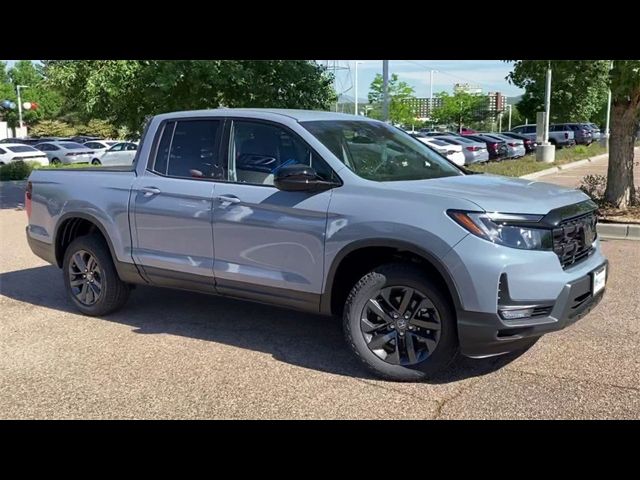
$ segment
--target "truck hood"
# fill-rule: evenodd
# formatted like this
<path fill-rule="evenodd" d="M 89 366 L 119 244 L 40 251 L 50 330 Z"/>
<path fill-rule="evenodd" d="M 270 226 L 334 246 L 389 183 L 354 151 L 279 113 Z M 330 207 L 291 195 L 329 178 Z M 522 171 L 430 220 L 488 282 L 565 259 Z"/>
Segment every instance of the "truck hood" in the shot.
<path fill-rule="evenodd" d="M 556 208 L 584 201 L 589 197 L 579 190 L 537 181 L 486 174 L 476 174 L 419 181 L 411 181 L 389 182 L 386 186 L 405 192 L 421 193 L 462 198 L 474 203 L 484 210 L 490 212 L 533 214 L 545 214 Z"/>

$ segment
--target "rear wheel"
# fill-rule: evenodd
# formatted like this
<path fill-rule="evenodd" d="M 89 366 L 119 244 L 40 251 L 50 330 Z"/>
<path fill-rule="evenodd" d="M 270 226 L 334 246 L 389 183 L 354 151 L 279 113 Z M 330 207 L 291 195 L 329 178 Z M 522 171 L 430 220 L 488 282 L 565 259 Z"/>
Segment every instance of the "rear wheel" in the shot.
<path fill-rule="evenodd" d="M 54 158 L 51 160 L 51 164 L 54 165 L 60 165 L 61 162 L 60 161 L 58 158 Z"/>
<path fill-rule="evenodd" d="M 65 252 L 63 263 L 63 271 L 66 289 L 70 299 L 81 312 L 87 315 L 96 316 L 105 315 L 118 309 L 126 303 L 129 293 L 129 287 L 119 278 L 111 257 L 110 252 L 103 238 L 97 235 L 89 235 L 76 238 L 69 246 Z"/>
<path fill-rule="evenodd" d="M 360 279 L 350 292 L 344 311 L 344 328 L 347 341 L 358 358 L 377 375 L 388 380 L 403 381 L 415 381 L 427 379 L 445 369 L 457 355 L 458 347 L 455 315 L 443 291 L 419 268 L 410 264 L 395 263 L 380 266 Z"/>
<path fill-rule="evenodd" d="M 100 160 L 96 159 L 93 159 L 91 163 L 93 165 L 101 165 L 101 164 Z"/>

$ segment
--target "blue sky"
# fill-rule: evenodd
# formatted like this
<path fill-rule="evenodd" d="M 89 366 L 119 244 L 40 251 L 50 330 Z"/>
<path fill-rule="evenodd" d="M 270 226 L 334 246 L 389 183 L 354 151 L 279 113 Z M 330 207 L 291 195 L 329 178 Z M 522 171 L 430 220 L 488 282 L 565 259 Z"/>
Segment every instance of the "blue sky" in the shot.
<path fill-rule="evenodd" d="M 454 83 L 470 83 L 475 84 L 482 88 L 483 92 L 494 91 L 499 91 L 509 96 L 516 96 L 525 93 L 520 89 L 510 84 L 504 79 L 511 70 L 511 64 L 498 60 L 390 60 L 390 73 L 397 73 L 400 79 L 406 82 L 414 88 L 416 96 L 425 97 L 429 95 L 429 73 L 431 69 L 438 70 L 434 75 L 433 92 L 447 91 L 451 93 Z M 367 96 L 369 86 L 377 73 L 382 73 L 382 60 L 362 60 L 358 65 L 358 96 L 364 100 Z M 336 69 L 336 88 L 338 92 L 353 97 L 354 92 L 355 60 L 340 60 L 335 62 L 340 69 Z M 16 60 L 8 60 L 10 67 Z M 329 65 L 333 66 L 333 60 L 329 60 Z M 319 60 L 320 63 L 326 63 L 326 60 Z"/>
<path fill-rule="evenodd" d="M 497 60 L 389 60 L 389 73 L 396 73 L 401 81 L 404 81 L 414 88 L 416 97 L 429 97 L 429 81 L 431 69 L 439 71 L 434 76 L 433 93 L 444 91 L 451 93 L 455 83 L 468 83 L 478 85 L 484 92 L 499 91 L 508 96 L 520 96 L 524 91 L 508 83 L 505 78 L 511 70 L 512 64 Z M 358 98 L 366 98 L 369 86 L 377 73 L 382 73 L 382 60 L 362 60 L 358 65 Z M 355 60 L 343 61 L 336 61 L 340 69 L 336 69 L 336 88 L 338 92 L 353 97 L 353 86 L 355 75 Z M 333 67 L 333 61 L 329 60 L 329 66 Z M 319 60 L 319 62 L 325 64 L 327 60 Z"/>

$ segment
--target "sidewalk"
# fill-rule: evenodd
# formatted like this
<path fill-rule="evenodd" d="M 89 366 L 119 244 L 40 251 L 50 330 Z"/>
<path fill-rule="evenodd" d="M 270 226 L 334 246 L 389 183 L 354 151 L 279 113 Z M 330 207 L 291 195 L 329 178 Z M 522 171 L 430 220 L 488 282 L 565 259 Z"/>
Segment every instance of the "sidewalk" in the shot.
<path fill-rule="evenodd" d="M 552 173 L 536 178 L 536 181 L 552 183 L 572 188 L 578 188 L 584 176 L 591 174 L 594 175 L 598 174 L 607 176 L 608 157 L 604 157 L 582 165 Z M 636 148 L 634 160 L 634 181 L 635 185 L 640 187 L 640 148 Z"/>
<path fill-rule="evenodd" d="M 547 182 L 572 188 L 578 188 L 584 176 L 591 174 L 607 175 L 608 157 L 604 156 L 587 163 L 583 163 L 577 167 L 562 170 L 537 177 L 535 181 Z M 640 240 L 640 225 L 609 223 L 598 223 L 598 232 L 604 239 L 611 239 Z M 640 148 L 635 148 L 634 165 L 634 183 L 637 189 L 640 187 Z"/>

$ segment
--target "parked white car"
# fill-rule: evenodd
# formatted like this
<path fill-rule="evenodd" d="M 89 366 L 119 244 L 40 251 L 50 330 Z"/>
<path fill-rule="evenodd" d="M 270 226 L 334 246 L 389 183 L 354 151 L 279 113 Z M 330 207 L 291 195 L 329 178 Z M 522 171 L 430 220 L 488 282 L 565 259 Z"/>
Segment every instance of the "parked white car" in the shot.
<path fill-rule="evenodd" d="M 131 142 L 118 142 L 102 154 L 101 158 L 92 160 L 92 164 L 97 165 L 103 165 L 107 166 L 114 165 L 131 165 L 135 157 L 138 147 L 137 143 Z"/>
<path fill-rule="evenodd" d="M 465 166 L 465 157 L 462 151 L 462 146 L 458 145 L 453 145 L 441 140 L 430 137 L 416 137 L 416 139 L 424 143 L 432 148 L 442 155 L 449 159 L 452 162 L 459 166 Z"/>
<path fill-rule="evenodd" d="M 37 144 L 33 147 L 45 153 L 48 158 L 50 163 L 54 165 L 65 164 L 88 163 L 91 161 L 91 156 L 93 152 L 83 145 L 75 142 L 67 141 L 50 141 Z"/>
<path fill-rule="evenodd" d="M 26 161 L 35 161 L 43 165 L 49 165 L 49 161 L 46 154 L 28 145 L 16 143 L 5 143 L 0 145 L 0 165 L 5 165 L 19 160 Z"/>
<path fill-rule="evenodd" d="M 442 137 L 435 137 L 435 139 L 444 141 L 444 142 L 455 145 L 460 145 L 462 148 L 462 152 L 465 158 L 465 164 L 467 165 L 480 162 L 485 162 L 489 160 L 489 155 L 486 144 L 472 140 L 463 136 L 444 136 Z"/>
<path fill-rule="evenodd" d="M 91 140 L 83 143 L 87 148 L 92 149 L 94 153 L 92 163 L 97 159 L 99 163 L 99 160 L 108 149 L 115 145 L 119 143 L 119 141 L 97 140 Z"/>

